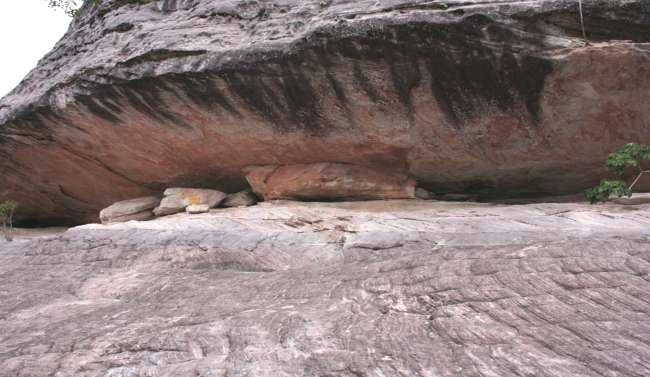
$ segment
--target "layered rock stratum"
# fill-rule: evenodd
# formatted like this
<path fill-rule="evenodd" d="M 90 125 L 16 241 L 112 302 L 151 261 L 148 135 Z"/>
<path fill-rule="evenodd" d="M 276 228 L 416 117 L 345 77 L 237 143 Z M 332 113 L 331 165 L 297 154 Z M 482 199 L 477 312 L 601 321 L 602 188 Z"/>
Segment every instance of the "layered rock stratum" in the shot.
<path fill-rule="evenodd" d="M 204 187 L 233 192 L 246 187 L 243 170 L 246 166 L 339 162 L 407 171 L 433 192 L 464 192 L 488 196 L 575 192 L 595 183 L 603 174 L 602 162 L 607 153 L 630 141 L 650 143 L 650 45 L 650 4 L 644 0 L 583 0 L 587 41 L 581 38 L 577 0 L 514 1 L 510 0 L 438 1 L 359 0 L 271 0 L 267 1 L 195 0 L 134 1 L 104 0 L 97 6 L 85 7 L 63 38 L 14 91 L 0 101 L 0 195 L 23 203 L 19 219 L 54 223 L 96 221 L 98 210 L 120 200 L 159 194 L 166 187 Z"/>
<path fill-rule="evenodd" d="M 585 376 L 650 376 L 650 205 L 635 206 L 571 204 L 498 205 L 412 201 L 378 202 L 329 204 L 307 203 L 265 203 L 249 208 L 217 210 L 201 215 L 180 214 L 150 221 L 76 227 L 58 236 L 21 238 L 11 243 L 0 242 L 0 377 L 192 377 L 282 377 Z"/>

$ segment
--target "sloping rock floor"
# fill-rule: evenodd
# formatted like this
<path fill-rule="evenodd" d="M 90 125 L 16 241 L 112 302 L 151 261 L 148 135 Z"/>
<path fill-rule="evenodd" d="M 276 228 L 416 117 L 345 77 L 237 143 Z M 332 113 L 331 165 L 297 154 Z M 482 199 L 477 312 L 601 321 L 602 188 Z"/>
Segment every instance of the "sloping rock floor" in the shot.
<path fill-rule="evenodd" d="M 19 237 L 13 243 L 0 243 L 0 377 L 134 376 L 377 376 L 650 376 L 650 206 L 589 205 L 577 203 L 508 205 L 406 201 L 356 203 L 308 203 L 268 202 L 255 207 L 221 210 L 194 216 L 181 214 L 144 222 L 81 226 L 55 236 Z"/>

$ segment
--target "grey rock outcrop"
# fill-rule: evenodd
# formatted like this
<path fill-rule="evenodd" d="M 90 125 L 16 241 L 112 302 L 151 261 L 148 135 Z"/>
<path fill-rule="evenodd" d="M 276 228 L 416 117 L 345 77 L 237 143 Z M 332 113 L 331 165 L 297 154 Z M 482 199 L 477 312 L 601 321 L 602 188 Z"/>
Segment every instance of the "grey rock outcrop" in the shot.
<path fill-rule="evenodd" d="M 215 207 L 227 197 L 222 191 L 206 189 L 184 188 L 170 188 L 165 190 L 163 198 L 159 206 L 154 209 L 154 214 L 157 216 L 165 216 L 185 211 L 188 206 L 197 205 L 205 205 L 209 209 Z"/>
<path fill-rule="evenodd" d="M 255 205 L 258 201 L 258 197 L 249 190 L 245 190 L 237 193 L 233 193 L 228 195 L 220 205 L 220 206 L 228 208 L 237 207 L 245 207 Z"/>
<path fill-rule="evenodd" d="M 230 193 L 246 187 L 242 171 L 246 166 L 295 164 L 332 161 L 406 170 L 430 191 L 500 195 L 574 193 L 594 184 L 604 176 L 603 162 L 608 153 L 631 141 L 649 144 L 650 94 L 650 6 L 646 0 L 583 0 L 588 43 L 582 40 L 576 0 L 519 1 L 515 0 L 436 1 L 368 0 L 270 0 L 266 1 L 194 0 L 137 1 L 106 0 L 80 14 L 65 36 L 16 89 L 0 101 L 0 195 L 23 203 L 20 217 L 45 222 L 94 222 L 99 209 L 119 200 L 153 194 L 172 186 L 213 187 Z"/>
<path fill-rule="evenodd" d="M 142 197 L 144 198 L 139 198 L 118 202 L 102 210 L 99 216 L 102 223 L 107 223 L 124 222 L 134 220 L 140 221 L 143 220 L 148 220 L 154 217 L 152 210 L 159 205 L 161 199 L 158 197 Z"/>
<path fill-rule="evenodd" d="M 419 199 L 426 200 L 430 200 L 435 198 L 435 193 L 433 193 L 423 188 L 419 187 L 417 187 L 415 191 L 415 197 Z"/>
<path fill-rule="evenodd" d="M 150 221 L 78 227 L 58 236 L 0 243 L 0 377 L 259 376 L 307 377 L 513 376 L 646 376 L 650 374 L 650 267 L 650 207 L 568 204 L 495 205 L 410 201 L 323 204 L 267 203 L 252 207 L 220 210 L 201 216 L 178 215 Z"/>

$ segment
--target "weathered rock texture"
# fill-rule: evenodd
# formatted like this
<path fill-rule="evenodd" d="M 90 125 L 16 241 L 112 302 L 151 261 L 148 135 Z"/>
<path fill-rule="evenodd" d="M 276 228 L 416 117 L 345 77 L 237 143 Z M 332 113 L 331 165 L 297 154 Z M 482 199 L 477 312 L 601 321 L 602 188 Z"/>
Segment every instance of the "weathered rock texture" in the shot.
<path fill-rule="evenodd" d="M 249 190 L 246 190 L 235 193 L 229 194 L 220 205 L 222 207 L 228 207 L 226 208 L 235 207 L 244 207 L 254 205 L 258 202 L 257 196 Z"/>
<path fill-rule="evenodd" d="M 155 197 L 147 197 L 132 199 L 115 203 L 101 211 L 99 216 L 102 223 L 107 223 L 124 222 L 134 220 L 146 220 L 154 218 L 153 209 L 159 205 L 161 198 L 153 196 Z"/>
<path fill-rule="evenodd" d="M 404 199 L 415 198 L 416 180 L 407 174 L 388 171 L 384 169 L 372 169 L 364 166 L 335 163 L 318 163 L 293 165 L 252 167 L 246 168 L 246 178 L 255 193 L 266 200 L 286 199 L 305 200 L 362 200 L 385 199 Z"/>
<path fill-rule="evenodd" d="M 208 210 L 217 205 L 226 198 L 226 194 L 217 190 L 186 188 L 171 188 L 164 191 L 164 196 L 159 205 L 153 211 L 156 216 L 163 216 L 185 211 L 188 206 L 198 206 L 196 205 L 207 206 Z"/>
<path fill-rule="evenodd" d="M 168 186 L 212 187 L 233 191 L 245 186 L 241 168 L 252 165 L 340 162 L 406 169 L 433 191 L 511 194 L 574 192 L 596 182 L 603 173 L 602 162 L 607 153 L 630 141 L 650 143 L 650 46 L 650 3 L 644 0 L 583 1 L 589 45 L 580 38 L 576 0 L 515 1 L 511 0 L 440 1 L 360 0 L 271 0 L 267 1 L 193 0 L 135 1 L 107 0 L 78 17 L 62 40 L 14 91 L 0 102 L 0 197 L 11 197 L 23 203 L 21 216 L 42 221 L 93 221 L 98 210 L 118 200 L 152 194 Z"/>
<path fill-rule="evenodd" d="M 214 211 L 203 215 L 180 214 L 151 221 L 77 227 L 60 236 L 0 243 L 0 376 L 4 377 L 251 376 L 287 377 L 540 376 L 650 376 L 650 206 L 543 204 L 516 206 L 391 201 L 356 204 L 280 204 Z"/>

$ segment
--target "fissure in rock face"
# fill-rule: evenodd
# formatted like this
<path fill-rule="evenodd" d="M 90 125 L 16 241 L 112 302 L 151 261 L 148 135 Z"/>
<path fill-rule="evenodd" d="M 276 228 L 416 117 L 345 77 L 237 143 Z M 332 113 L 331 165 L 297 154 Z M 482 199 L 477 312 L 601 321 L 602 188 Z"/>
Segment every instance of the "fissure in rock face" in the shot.
<path fill-rule="evenodd" d="M 22 219 L 43 222 L 94 222 L 98 210 L 118 200 L 160 193 L 164 187 L 188 186 L 235 190 L 245 187 L 243 169 L 249 166 L 336 162 L 404 170 L 416 177 L 424 187 L 441 192 L 464 191 L 490 196 L 574 193 L 596 182 L 603 174 L 602 162 L 607 153 L 627 142 L 650 142 L 650 111 L 644 98 L 650 97 L 650 10 L 644 1 L 585 1 L 585 20 L 591 43 L 581 40 L 574 1 L 477 1 L 471 4 L 453 2 L 349 1 L 285 1 L 249 2 L 204 0 L 180 2 L 160 1 L 139 2 L 107 1 L 87 9 L 74 21 L 67 34 L 16 89 L 0 102 L 0 169 L 3 179 L 0 195 L 22 202 Z"/>

